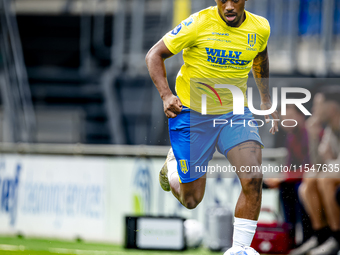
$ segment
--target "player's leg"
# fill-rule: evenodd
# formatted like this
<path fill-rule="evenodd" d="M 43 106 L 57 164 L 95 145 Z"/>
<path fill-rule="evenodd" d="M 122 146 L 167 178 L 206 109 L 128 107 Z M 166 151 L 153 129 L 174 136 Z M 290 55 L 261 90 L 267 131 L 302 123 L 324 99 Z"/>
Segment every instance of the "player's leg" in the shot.
<path fill-rule="evenodd" d="M 206 178 L 200 178 L 192 182 L 186 183 L 181 183 L 180 178 L 178 173 L 177 164 L 178 164 L 174 155 L 172 147 L 168 153 L 167 159 L 162 168 L 160 174 L 160 179 L 161 187 L 166 191 L 171 191 L 172 193 L 186 208 L 191 209 L 195 208 L 202 200 L 204 195 L 205 190 Z"/>
<path fill-rule="evenodd" d="M 241 184 L 242 188 L 235 210 L 233 244 L 233 248 L 225 253 L 230 254 L 237 252 L 240 246 L 248 247 L 251 243 L 256 230 L 258 217 L 260 211 L 262 195 L 262 173 L 260 168 L 262 161 L 262 153 L 261 149 L 263 145 L 256 126 L 256 122 L 253 121 L 253 117 L 248 108 L 245 108 L 245 115 L 226 115 L 228 122 L 234 125 L 226 125 L 220 133 L 217 145 L 217 149 L 228 158 L 229 162 L 236 168 Z M 255 168 L 255 171 L 250 171 L 245 167 Z"/>
<path fill-rule="evenodd" d="M 174 132 L 178 131 L 172 131 L 172 137 L 171 139 L 174 152 L 174 157 L 167 163 L 168 171 L 168 178 L 171 190 L 174 196 L 180 201 L 182 205 L 189 209 L 194 209 L 202 201 L 205 191 L 206 182 L 205 173 L 201 172 L 195 172 L 195 165 L 206 167 L 215 150 L 213 142 L 205 152 L 197 153 L 192 147 L 195 145 L 189 144 L 190 140 L 183 141 L 183 136 L 185 136 L 185 132 L 180 134 L 181 138 L 177 140 L 174 136 Z"/>
<path fill-rule="evenodd" d="M 262 196 L 262 173 L 257 171 L 256 172 L 244 173 L 238 173 L 242 188 L 235 210 L 234 228 L 233 235 L 233 242 L 232 247 L 224 254 L 237 254 L 244 249 L 253 249 L 249 247 L 253 239 L 256 230 L 258 217 L 260 212 Z M 236 171 L 239 172 L 243 166 L 260 166 L 262 162 L 262 155 L 261 146 L 258 142 L 252 141 L 246 141 L 233 148 L 227 153 L 228 159 L 232 165 L 236 167 Z"/>
<path fill-rule="evenodd" d="M 242 188 L 235 210 L 235 217 L 240 218 L 252 220 L 257 220 L 259 215 L 261 206 L 262 190 L 262 173 L 258 171 L 245 172 L 241 172 L 244 167 L 250 166 L 248 167 L 257 166 L 259 170 L 262 162 L 262 155 L 261 146 L 258 142 L 254 141 L 247 141 L 235 147 L 228 152 L 227 156 L 229 161 L 232 165 L 236 167 L 241 184 Z"/>
<path fill-rule="evenodd" d="M 205 192 L 206 178 L 199 178 L 191 182 L 181 183 L 180 177 L 178 173 L 178 163 L 174 155 L 172 147 L 168 154 L 167 159 L 162 168 L 159 175 L 161 187 L 166 191 L 171 191 L 174 196 L 180 201 L 182 205 L 189 209 L 194 209 L 202 200 Z"/>
<path fill-rule="evenodd" d="M 204 179 L 205 172 L 197 170 L 195 166 L 206 167 L 215 150 L 215 145 L 218 134 L 218 132 L 201 132 L 205 127 L 206 123 L 204 120 L 211 117 L 202 117 L 199 113 L 191 112 L 190 109 L 184 107 L 181 113 L 175 119 L 169 119 L 169 133 L 173 152 L 170 150 L 166 161 L 160 173 L 160 182 L 163 189 L 167 191 L 171 191 L 173 194 L 186 208 L 191 209 L 195 208 L 202 200 L 204 195 L 206 182 L 205 177 Z M 203 118 L 203 124 L 200 123 Z M 196 125 L 191 126 L 194 122 Z"/>
<path fill-rule="evenodd" d="M 180 183 L 178 173 L 174 173 L 170 178 L 169 183 L 170 181 L 171 190 L 172 194 L 180 201 L 182 205 L 189 209 L 193 209 L 197 207 L 197 205 L 202 201 L 205 192 L 206 178 L 200 178 L 195 180 L 195 181 L 188 183 Z"/>

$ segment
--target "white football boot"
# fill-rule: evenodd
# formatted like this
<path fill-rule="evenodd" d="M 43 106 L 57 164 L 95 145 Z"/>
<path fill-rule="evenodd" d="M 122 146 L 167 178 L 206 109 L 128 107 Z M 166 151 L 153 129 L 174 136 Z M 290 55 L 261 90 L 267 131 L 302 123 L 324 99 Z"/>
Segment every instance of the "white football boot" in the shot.
<path fill-rule="evenodd" d="M 224 255 L 260 255 L 256 250 L 250 247 L 240 246 L 236 246 L 232 247 L 225 252 Z"/>

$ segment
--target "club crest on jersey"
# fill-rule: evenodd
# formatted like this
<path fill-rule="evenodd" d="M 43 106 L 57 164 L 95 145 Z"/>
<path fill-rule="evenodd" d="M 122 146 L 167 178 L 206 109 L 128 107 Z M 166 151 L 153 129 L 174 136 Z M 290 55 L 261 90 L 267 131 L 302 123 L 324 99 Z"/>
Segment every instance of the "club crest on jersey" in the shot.
<path fill-rule="evenodd" d="M 176 35 L 180 32 L 182 28 L 182 24 L 179 24 L 178 26 L 173 29 L 171 33 L 172 35 Z"/>
<path fill-rule="evenodd" d="M 180 164 L 181 171 L 185 174 L 189 171 L 188 170 L 187 160 L 179 160 Z"/>
<path fill-rule="evenodd" d="M 255 43 L 256 45 L 257 34 L 255 33 L 249 33 L 248 36 L 248 44 L 250 47 L 254 47 Z"/>

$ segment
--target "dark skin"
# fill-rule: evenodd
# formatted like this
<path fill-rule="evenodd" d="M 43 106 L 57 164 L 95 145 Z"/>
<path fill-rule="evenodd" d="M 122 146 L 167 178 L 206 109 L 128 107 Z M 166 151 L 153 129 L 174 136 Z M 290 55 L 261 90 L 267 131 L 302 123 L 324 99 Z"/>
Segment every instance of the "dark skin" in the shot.
<path fill-rule="evenodd" d="M 253 220 L 257 220 L 259 216 L 261 206 L 262 194 L 262 173 L 244 173 L 240 172 L 242 166 L 257 166 L 259 167 L 262 163 L 262 152 L 260 144 L 254 141 L 249 141 L 243 143 L 236 147 L 230 150 L 227 155 L 228 159 L 232 165 L 236 167 L 237 171 L 239 171 L 237 174 L 240 180 L 242 188 L 241 192 L 236 205 L 235 212 L 235 217 L 239 218 L 243 218 Z"/>
<path fill-rule="evenodd" d="M 162 39 L 151 48 L 146 57 L 146 61 L 150 75 L 163 101 L 165 115 L 169 118 L 175 118 L 181 111 L 183 106 L 179 98 L 174 95 L 169 88 L 164 61 L 173 55 L 166 46 Z M 241 182 L 242 190 L 236 208 L 235 213 L 235 217 L 257 220 L 260 211 L 262 192 L 262 173 L 238 173 Z M 202 201 L 205 190 L 206 178 L 201 178 L 189 183 L 179 183 L 177 175 L 172 175 L 172 179 L 169 180 L 172 193 L 183 205 L 189 209 L 193 209 Z M 262 162 L 262 154 L 261 147 L 257 142 L 249 141 L 237 146 L 230 150 L 227 156 L 231 164 L 238 170 L 243 166 L 260 166 Z M 270 109 L 272 105 L 269 90 L 269 66 L 267 48 L 255 57 L 253 64 L 253 71 L 261 97 L 261 109 L 264 110 Z M 229 25 L 235 27 L 239 27 L 245 19 L 244 5 L 246 0 L 216 0 L 217 5 L 221 18 Z M 269 131 L 273 134 L 278 130 L 277 122 Z M 275 119 L 280 118 L 276 110 L 271 116 Z M 264 117 L 269 120 L 269 115 Z"/>
<path fill-rule="evenodd" d="M 269 61 L 267 48 L 262 52 L 258 53 L 258 55 L 254 58 L 253 63 L 252 70 L 254 78 L 260 93 L 261 99 L 261 110 L 269 110 L 272 106 L 271 98 L 269 90 Z M 274 135 L 278 130 L 278 121 L 274 121 L 273 120 L 273 125 L 269 132 Z M 280 119 L 280 118 L 278 113 L 276 109 L 271 115 L 274 120 Z M 264 115 L 265 119 L 268 124 L 270 118 L 268 115 Z"/>
<path fill-rule="evenodd" d="M 245 16 L 245 11 L 244 13 L 245 6 L 245 2 L 248 0 L 215 0 L 218 10 L 220 17 L 225 21 L 228 26 L 234 27 L 238 27 L 242 24 L 246 17 Z"/>
<path fill-rule="evenodd" d="M 170 89 L 168 84 L 165 65 L 164 62 L 165 60 L 173 55 L 163 42 L 163 40 L 161 40 L 153 46 L 149 51 L 146 57 L 146 61 L 149 71 L 151 77 L 163 101 L 163 105 L 165 114 L 168 118 L 174 118 L 180 113 L 182 109 L 182 105 L 178 97 L 175 96 Z"/>

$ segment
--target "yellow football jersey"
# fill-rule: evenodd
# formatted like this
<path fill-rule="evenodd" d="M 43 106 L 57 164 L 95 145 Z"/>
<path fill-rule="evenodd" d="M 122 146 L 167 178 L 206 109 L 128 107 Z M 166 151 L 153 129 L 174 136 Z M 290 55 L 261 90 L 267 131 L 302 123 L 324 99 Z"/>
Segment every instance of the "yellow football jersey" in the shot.
<path fill-rule="evenodd" d="M 253 61 L 257 54 L 265 50 L 270 33 L 270 27 L 268 21 L 264 18 L 246 11 L 246 18 L 240 27 L 229 27 L 220 16 L 218 12 L 217 6 L 210 7 L 192 15 L 163 37 L 163 41 L 167 47 L 173 54 L 177 54 L 183 50 L 183 57 L 184 63 L 179 72 L 176 81 L 176 92 L 183 105 L 199 112 L 201 111 L 202 94 L 206 94 L 207 114 L 221 114 L 233 111 L 233 100 L 231 92 L 227 89 L 215 88 L 215 84 L 225 84 L 237 86 L 242 90 L 245 100 L 245 106 L 247 106 L 246 92 L 248 75 L 252 67 Z"/>

